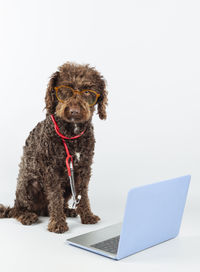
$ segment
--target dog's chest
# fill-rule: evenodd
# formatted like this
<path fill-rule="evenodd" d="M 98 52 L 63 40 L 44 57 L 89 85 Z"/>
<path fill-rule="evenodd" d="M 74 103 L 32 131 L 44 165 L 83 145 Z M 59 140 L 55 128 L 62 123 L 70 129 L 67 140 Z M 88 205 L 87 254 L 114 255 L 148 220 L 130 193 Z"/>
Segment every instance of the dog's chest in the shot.
<path fill-rule="evenodd" d="M 75 139 L 71 140 L 65 140 L 65 142 L 69 151 L 69 152 L 73 159 L 74 165 L 78 165 L 81 159 L 83 154 L 83 150 L 81 148 L 81 144 L 79 139 Z M 65 164 L 66 159 L 67 155 L 67 153 L 66 151 L 63 143 L 62 140 L 58 142 L 60 143 L 56 143 L 55 148 L 55 155 L 60 165 Z"/>
<path fill-rule="evenodd" d="M 81 153 L 79 148 L 78 147 L 77 145 L 76 147 L 75 154 L 74 155 L 74 159 L 78 162 L 79 162 Z M 74 132 L 75 134 L 79 133 L 79 129 L 76 123 L 74 126 Z"/>
<path fill-rule="evenodd" d="M 82 134 L 80 137 L 73 139 L 66 139 L 64 140 L 66 144 L 70 154 L 72 156 L 73 160 L 74 166 L 78 166 L 83 164 L 81 163 L 89 159 L 94 149 L 94 144 L 93 135 L 91 134 L 89 129 L 87 129 L 86 133 Z M 53 138 L 53 147 L 54 145 L 52 156 L 56 156 L 59 166 L 63 165 L 64 166 L 66 161 L 67 153 L 62 139 L 56 135 L 57 136 Z M 78 135 L 82 132 L 82 128 L 80 128 L 75 125 L 74 124 L 72 136 L 73 135 Z M 67 131 L 63 133 L 65 134 L 69 134 Z"/>
<path fill-rule="evenodd" d="M 78 162 L 80 161 L 80 157 L 81 153 L 79 152 L 75 152 L 75 157 Z"/>

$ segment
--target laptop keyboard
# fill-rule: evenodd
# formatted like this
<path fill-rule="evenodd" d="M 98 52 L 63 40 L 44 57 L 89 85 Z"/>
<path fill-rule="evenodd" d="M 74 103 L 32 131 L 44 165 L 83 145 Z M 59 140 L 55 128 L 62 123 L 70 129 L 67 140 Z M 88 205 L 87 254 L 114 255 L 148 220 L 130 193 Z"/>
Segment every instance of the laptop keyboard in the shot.
<path fill-rule="evenodd" d="M 104 241 L 91 245 L 92 247 L 103 250 L 110 253 L 116 254 L 118 249 L 118 245 L 120 236 L 115 236 L 117 237 L 114 237 L 110 239 Z"/>

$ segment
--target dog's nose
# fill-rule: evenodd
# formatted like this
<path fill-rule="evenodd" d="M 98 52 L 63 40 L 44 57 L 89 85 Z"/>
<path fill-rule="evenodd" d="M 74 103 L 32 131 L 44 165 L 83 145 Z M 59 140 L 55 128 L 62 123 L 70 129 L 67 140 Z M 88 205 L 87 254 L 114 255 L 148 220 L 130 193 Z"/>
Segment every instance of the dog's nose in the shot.
<path fill-rule="evenodd" d="M 76 116 L 80 114 L 80 108 L 76 106 L 72 106 L 69 111 L 71 115 L 72 116 Z"/>

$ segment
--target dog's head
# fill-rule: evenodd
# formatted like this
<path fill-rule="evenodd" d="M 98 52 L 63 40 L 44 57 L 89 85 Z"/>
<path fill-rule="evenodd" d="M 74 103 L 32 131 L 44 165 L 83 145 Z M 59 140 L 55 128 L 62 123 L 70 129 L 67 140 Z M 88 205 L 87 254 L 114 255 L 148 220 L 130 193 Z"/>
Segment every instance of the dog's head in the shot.
<path fill-rule="evenodd" d="M 55 114 L 63 119 L 68 122 L 81 123 L 87 121 L 92 118 L 95 109 L 96 104 L 98 113 L 100 119 L 106 119 L 107 93 L 105 81 L 102 75 L 94 68 L 87 65 L 81 65 L 67 62 L 63 65 L 59 67 L 57 71 L 51 76 L 47 89 L 45 98 L 47 114 Z"/>

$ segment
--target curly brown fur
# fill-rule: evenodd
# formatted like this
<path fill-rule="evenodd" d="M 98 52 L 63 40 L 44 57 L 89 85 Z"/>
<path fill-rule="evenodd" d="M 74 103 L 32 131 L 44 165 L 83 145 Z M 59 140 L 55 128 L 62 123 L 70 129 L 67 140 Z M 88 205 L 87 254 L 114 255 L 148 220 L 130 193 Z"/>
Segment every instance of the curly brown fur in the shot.
<path fill-rule="evenodd" d="M 93 127 L 91 120 L 96 106 L 91 107 L 77 94 L 63 103 L 58 101 L 55 94 L 54 87 L 61 85 L 69 85 L 79 91 L 86 88 L 94 90 L 100 94 L 97 103 L 97 109 L 100 119 L 106 119 L 107 92 L 105 88 L 105 81 L 101 74 L 88 65 L 81 65 L 67 62 L 63 65 L 52 75 L 48 85 L 45 98 L 47 114 L 46 119 L 36 125 L 36 126 L 30 133 L 23 148 L 23 155 L 21 159 L 17 185 L 15 203 L 13 208 L 0 206 L 0 218 L 15 218 L 23 224 L 28 225 L 35 223 L 40 215 L 50 215 L 48 230 L 57 233 L 62 233 L 68 230 L 68 226 L 66 222 L 66 217 L 73 217 L 80 215 L 82 224 L 95 224 L 100 218 L 92 213 L 90 206 L 88 195 L 88 186 L 91 175 L 91 167 L 93 159 L 95 142 Z M 74 162 L 74 166 L 75 186 L 77 195 L 81 194 L 81 200 L 76 209 L 69 209 L 68 202 L 71 197 L 71 192 L 68 174 L 65 163 L 66 155 L 62 140 L 56 133 L 50 115 L 53 113 L 61 133 L 69 137 L 75 136 L 85 129 L 84 135 L 76 139 L 66 141 Z M 80 113 L 76 116 L 72 115 L 70 109 L 74 107 L 78 108 Z M 76 154 L 80 153 L 80 158 Z"/>

